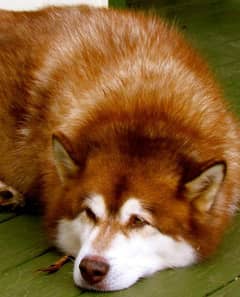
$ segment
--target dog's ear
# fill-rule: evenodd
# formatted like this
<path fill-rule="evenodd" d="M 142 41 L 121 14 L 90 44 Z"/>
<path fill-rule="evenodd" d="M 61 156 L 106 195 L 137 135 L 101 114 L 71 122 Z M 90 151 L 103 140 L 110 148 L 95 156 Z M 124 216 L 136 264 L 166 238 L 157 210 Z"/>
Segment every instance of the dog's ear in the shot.
<path fill-rule="evenodd" d="M 201 174 L 192 180 L 186 183 L 184 187 L 184 195 L 193 205 L 198 211 L 202 212 L 206 212 L 210 210 L 214 203 L 217 195 L 219 191 L 221 185 L 224 179 L 226 171 L 226 164 L 223 162 L 218 162 L 204 170 Z"/>
<path fill-rule="evenodd" d="M 72 156 L 72 149 L 69 141 L 63 133 L 57 133 L 52 136 L 52 145 L 53 155 L 57 171 L 61 181 L 63 182 L 68 178 L 70 178 L 76 175 L 79 170 L 79 167 L 74 160 Z"/>

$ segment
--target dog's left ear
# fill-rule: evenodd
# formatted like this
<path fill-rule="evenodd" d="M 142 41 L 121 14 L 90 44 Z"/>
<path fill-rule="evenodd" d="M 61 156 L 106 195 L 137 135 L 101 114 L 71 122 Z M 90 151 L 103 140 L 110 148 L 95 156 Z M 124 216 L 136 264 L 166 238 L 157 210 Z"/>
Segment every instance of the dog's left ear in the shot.
<path fill-rule="evenodd" d="M 72 150 L 69 141 L 63 133 L 57 133 L 52 136 L 52 145 L 53 155 L 57 171 L 61 181 L 63 182 L 68 178 L 70 178 L 76 175 L 79 170 L 79 167 L 74 160 L 72 156 Z"/>
<path fill-rule="evenodd" d="M 218 162 L 213 165 L 205 170 L 198 176 L 189 182 L 186 183 L 184 187 L 184 195 L 193 205 L 198 211 L 202 212 L 206 212 L 210 210 L 213 205 L 215 201 L 221 185 L 224 179 L 226 171 L 226 164 L 223 162 Z"/>

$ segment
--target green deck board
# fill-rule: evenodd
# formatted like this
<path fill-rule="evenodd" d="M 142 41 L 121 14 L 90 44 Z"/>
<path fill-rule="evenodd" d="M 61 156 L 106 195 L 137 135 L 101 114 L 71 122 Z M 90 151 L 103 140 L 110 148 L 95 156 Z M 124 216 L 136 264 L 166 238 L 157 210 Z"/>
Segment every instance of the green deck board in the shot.
<path fill-rule="evenodd" d="M 210 297 L 239 297 L 240 295 L 240 280 L 238 279 L 235 280 L 225 287 L 216 291 L 216 292 L 210 295 Z"/>
<path fill-rule="evenodd" d="M 126 6 L 126 0 L 109 0 L 109 6 L 119 8 L 125 8 Z"/>
<path fill-rule="evenodd" d="M 56 253 L 47 253 L 47 254 L 36 258 L 29 262 L 19 266 L 15 269 L 4 273 L 3 272 L 0 278 L 0 293 L 1 297 L 44 297 L 50 297 L 54 296 L 59 297 L 73 297 L 78 296 L 82 293 L 79 289 L 74 286 L 72 278 L 72 264 L 70 263 L 66 264 L 60 271 L 54 274 L 48 275 L 44 273 L 36 271 L 40 268 L 46 267 L 50 264 L 57 260 L 59 255 Z"/>
<path fill-rule="evenodd" d="M 225 79 L 227 79 L 227 81 L 232 82 L 230 83 L 235 82 L 236 84 L 236 86 L 240 86 L 238 80 L 240 76 L 240 58 L 239 61 L 236 61 L 232 63 L 226 65 L 220 66 L 215 68 L 216 73 L 218 73 L 219 77 Z M 239 56 L 240 54 L 240 48 L 239 50 Z"/>
<path fill-rule="evenodd" d="M 222 43 L 228 41 L 239 39 L 239 33 L 236 29 L 239 23 L 240 7 L 239 3 L 235 4 L 234 1 L 227 1 L 217 0 L 219 1 L 168 1 L 174 3 L 175 2 L 175 5 L 169 5 L 163 6 L 161 1 L 154 1 L 157 3 L 154 7 L 158 14 L 168 19 L 174 20 L 180 27 L 185 25 L 186 32 L 199 40 L 204 44 L 209 47 L 209 40 L 215 43 Z M 140 3 L 139 7 L 151 9 L 152 5 L 147 1 Z"/>
<path fill-rule="evenodd" d="M 238 114 L 240 114 L 240 86 L 239 82 L 240 78 L 240 59 L 232 63 L 224 65 L 214 68 L 214 71 L 221 85 L 224 92 L 226 98 L 229 101 L 231 109 L 235 111 Z"/>
<path fill-rule="evenodd" d="M 15 213 L 7 212 L 6 213 L 4 212 L 5 213 L 0 213 L 0 223 L 15 217 L 17 215 Z"/>
<path fill-rule="evenodd" d="M 229 43 L 225 44 L 226 43 L 222 43 L 218 44 L 217 42 L 213 42 L 208 40 L 208 43 L 211 42 L 211 47 L 208 46 L 210 45 L 205 44 L 201 44 L 201 40 L 197 39 L 195 39 L 195 43 L 198 50 L 205 58 L 209 63 L 212 67 L 213 69 L 217 69 L 222 66 L 229 65 L 229 69 L 233 66 L 237 56 L 239 55 L 240 49 L 237 48 Z"/>
<path fill-rule="evenodd" d="M 29 216 L 19 216 L 15 218 L 6 222 L 0 224 L 0 264 L 0 273 L 16 266 L 37 256 L 45 251 L 48 247 L 47 243 L 46 238 L 40 226 L 39 220 L 37 217 Z"/>

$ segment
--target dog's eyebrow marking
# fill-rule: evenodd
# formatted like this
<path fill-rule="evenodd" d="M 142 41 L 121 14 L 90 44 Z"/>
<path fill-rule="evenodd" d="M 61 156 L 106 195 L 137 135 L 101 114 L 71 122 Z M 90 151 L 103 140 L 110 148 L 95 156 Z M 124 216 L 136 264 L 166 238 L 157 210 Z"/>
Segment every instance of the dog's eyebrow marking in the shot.
<path fill-rule="evenodd" d="M 105 202 L 103 196 L 98 194 L 93 194 L 86 199 L 84 203 L 84 206 L 90 208 L 96 216 L 97 218 L 106 219 L 107 214 Z"/>
<path fill-rule="evenodd" d="M 150 222 L 152 221 L 152 218 L 150 213 L 144 209 L 140 202 L 135 198 L 130 198 L 124 203 L 120 210 L 119 215 L 119 219 L 121 224 L 126 224 L 129 220 L 132 215 L 138 215 L 144 219 Z"/>

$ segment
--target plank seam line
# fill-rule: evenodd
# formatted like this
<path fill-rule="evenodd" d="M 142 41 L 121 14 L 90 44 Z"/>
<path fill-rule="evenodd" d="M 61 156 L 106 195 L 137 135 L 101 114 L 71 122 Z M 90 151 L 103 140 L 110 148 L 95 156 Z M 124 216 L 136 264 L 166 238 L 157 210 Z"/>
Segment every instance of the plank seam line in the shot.
<path fill-rule="evenodd" d="M 21 215 L 16 214 L 14 215 L 9 217 L 5 219 L 0 220 L 0 224 L 3 223 L 7 222 Z"/>
<path fill-rule="evenodd" d="M 207 297 L 212 295 L 219 291 L 228 286 L 234 282 L 238 280 L 239 280 L 240 276 L 240 274 L 237 275 L 237 276 L 230 280 L 226 282 L 217 288 L 204 295 L 203 297 Z"/>
<path fill-rule="evenodd" d="M 25 264 L 32 261 L 33 260 L 42 256 L 48 253 L 54 249 L 52 247 L 48 247 L 50 248 L 47 248 L 38 254 L 24 261 L 17 264 L 17 265 L 9 267 L 6 269 L 2 271 L 1 270 L 1 274 L 3 274 L 7 273 L 12 270 Z"/>

